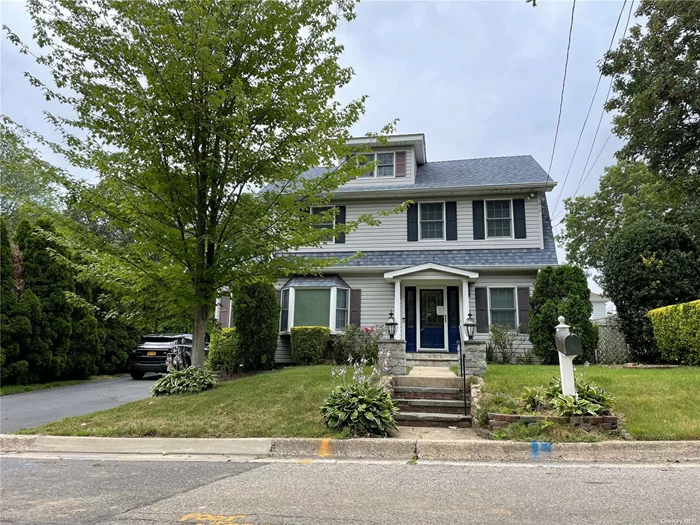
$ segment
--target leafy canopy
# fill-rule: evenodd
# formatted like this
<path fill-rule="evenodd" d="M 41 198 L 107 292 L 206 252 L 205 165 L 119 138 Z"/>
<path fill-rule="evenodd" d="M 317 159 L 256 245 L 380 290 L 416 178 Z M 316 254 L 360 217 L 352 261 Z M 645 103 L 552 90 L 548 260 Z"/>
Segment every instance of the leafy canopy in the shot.
<path fill-rule="evenodd" d="M 354 0 L 311 0 L 231 2 L 227 0 L 170 0 L 159 2 L 140 0 L 27 0 L 39 51 L 35 51 L 9 29 L 8 38 L 50 70 L 52 84 L 29 74 L 30 81 L 49 97 L 71 107 L 71 116 L 49 115 L 49 121 L 63 133 L 63 142 L 49 145 L 79 167 L 93 170 L 100 176 L 98 186 L 64 176 L 62 182 L 96 221 L 107 220 L 130 241 L 127 245 L 111 243 L 95 229 L 73 227 L 80 233 L 86 256 L 94 255 L 94 273 L 125 286 L 133 309 L 143 300 L 168 312 L 187 309 L 194 315 L 193 365 L 203 365 L 204 330 L 219 288 L 289 273 L 311 273 L 332 262 L 277 255 L 302 246 L 319 246 L 328 236 L 316 225 L 329 221 L 335 210 L 310 215 L 309 207 L 328 203 L 332 191 L 364 170 L 355 154 L 366 148 L 347 146 L 348 131 L 364 111 L 364 97 L 344 105 L 336 101 L 337 92 L 351 80 L 354 71 L 338 63 L 343 49 L 333 36 L 341 19 L 354 19 Z M 336 227 L 339 232 L 352 232 L 362 222 L 377 224 L 378 217 L 364 216 Z M 313 166 L 336 166 L 323 175 L 310 180 L 301 174 Z"/>

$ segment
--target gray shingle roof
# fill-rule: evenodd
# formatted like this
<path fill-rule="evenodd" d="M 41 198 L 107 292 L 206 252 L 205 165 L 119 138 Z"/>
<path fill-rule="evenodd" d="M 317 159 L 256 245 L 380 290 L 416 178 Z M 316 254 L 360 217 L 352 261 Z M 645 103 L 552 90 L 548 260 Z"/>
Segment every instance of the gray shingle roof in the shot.
<path fill-rule="evenodd" d="M 344 264 L 348 267 L 383 267 L 400 268 L 423 264 L 430 262 L 450 266 L 467 268 L 497 266 L 506 266 L 510 267 L 527 266 L 543 267 L 558 264 L 557 256 L 546 199 L 543 205 L 544 248 L 470 249 L 422 250 L 410 250 L 411 243 L 406 242 L 406 250 L 388 251 L 364 251 L 361 256 Z M 329 258 L 348 258 L 355 253 L 350 251 L 323 251 L 298 254 L 302 256 L 316 259 Z"/>
<path fill-rule="evenodd" d="M 468 187 L 495 186 L 525 184 L 542 184 L 554 182 L 532 156 L 528 155 L 517 156 L 497 157 L 430 162 L 418 167 L 415 183 L 361 186 L 350 185 L 339 188 L 333 193 L 357 192 L 398 191 L 416 189 Z M 319 177 L 328 170 L 322 167 L 317 167 L 304 172 L 301 176 L 307 179 L 313 179 Z M 273 186 L 267 186 L 264 191 L 270 190 Z"/>
<path fill-rule="evenodd" d="M 283 288 L 296 287 L 339 287 L 350 288 L 344 280 L 339 275 L 322 275 L 320 276 L 293 276 L 286 282 Z"/>

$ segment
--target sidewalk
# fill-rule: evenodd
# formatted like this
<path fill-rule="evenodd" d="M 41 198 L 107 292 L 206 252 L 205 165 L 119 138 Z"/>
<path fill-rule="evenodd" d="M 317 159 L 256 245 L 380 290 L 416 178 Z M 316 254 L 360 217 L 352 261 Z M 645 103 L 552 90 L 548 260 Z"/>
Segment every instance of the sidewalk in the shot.
<path fill-rule="evenodd" d="M 560 443 L 495 441 L 472 439 L 449 440 L 392 438 L 388 439 L 359 438 L 346 440 L 294 438 L 194 439 L 172 438 L 114 438 L 0 435 L 0 452 L 14 456 L 26 453 L 43 453 L 61 455 L 119 454 L 212 455 L 264 458 L 333 459 L 435 460 L 446 461 L 513 462 L 568 462 L 607 463 L 630 462 L 659 463 L 700 462 L 700 441 L 611 441 L 595 443 Z"/>

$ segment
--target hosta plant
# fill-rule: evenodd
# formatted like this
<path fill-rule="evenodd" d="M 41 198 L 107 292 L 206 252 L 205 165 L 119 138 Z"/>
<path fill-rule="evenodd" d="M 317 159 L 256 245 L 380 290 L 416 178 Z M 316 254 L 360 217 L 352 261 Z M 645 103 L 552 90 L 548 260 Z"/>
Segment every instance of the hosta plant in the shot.
<path fill-rule="evenodd" d="M 601 407 L 600 413 L 607 413 L 611 412 L 613 405 L 614 397 L 601 387 L 599 387 L 584 381 L 581 377 L 575 379 L 575 385 L 579 400 L 583 400 Z M 553 378 L 544 392 L 546 399 L 553 403 L 562 393 L 560 378 Z"/>
<path fill-rule="evenodd" d="M 200 392 L 215 387 L 217 382 L 213 375 L 209 372 L 197 367 L 190 367 L 184 370 L 173 370 L 155 382 L 151 388 L 151 395 L 156 397 L 165 395 L 195 393 Z"/>
<path fill-rule="evenodd" d="M 545 395 L 544 388 L 540 386 L 536 387 L 524 387 L 523 393 L 519 399 L 525 409 L 532 412 L 536 412 L 549 407 L 549 402 Z"/>
<path fill-rule="evenodd" d="M 582 398 L 577 399 L 570 395 L 559 394 L 556 398 L 553 399 L 552 404 L 558 416 L 570 417 L 581 416 L 596 416 L 603 412 L 603 408 L 598 404 L 594 403 Z"/>
<path fill-rule="evenodd" d="M 325 399 L 321 409 L 325 423 L 329 428 L 340 430 L 347 429 L 356 435 L 386 437 L 388 430 L 397 428 L 393 417 L 398 411 L 386 389 L 374 383 L 368 382 L 354 382 L 347 384 L 336 386 Z"/>

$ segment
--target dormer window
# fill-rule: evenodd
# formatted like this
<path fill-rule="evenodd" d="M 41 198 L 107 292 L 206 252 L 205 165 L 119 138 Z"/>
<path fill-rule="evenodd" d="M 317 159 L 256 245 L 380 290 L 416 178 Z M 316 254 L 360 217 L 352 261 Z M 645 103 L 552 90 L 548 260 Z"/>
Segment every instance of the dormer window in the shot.
<path fill-rule="evenodd" d="M 374 153 L 362 154 L 367 160 L 360 165 L 364 165 L 376 162 L 375 168 L 364 173 L 359 177 L 366 178 L 371 178 L 392 177 L 399 176 L 396 172 L 396 152 L 391 152 L 387 153 Z M 401 158 L 405 159 L 405 154 L 404 152 L 399 152 L 404 156 Z M 404 161 L 404 172 L 405 174 L 405 160 Z"/>

